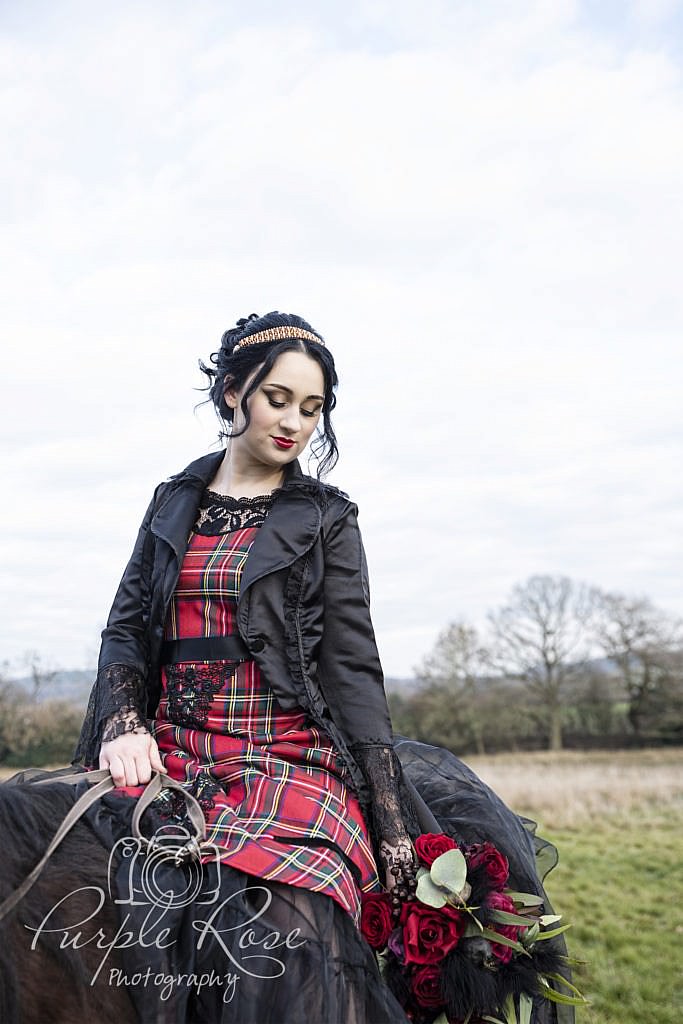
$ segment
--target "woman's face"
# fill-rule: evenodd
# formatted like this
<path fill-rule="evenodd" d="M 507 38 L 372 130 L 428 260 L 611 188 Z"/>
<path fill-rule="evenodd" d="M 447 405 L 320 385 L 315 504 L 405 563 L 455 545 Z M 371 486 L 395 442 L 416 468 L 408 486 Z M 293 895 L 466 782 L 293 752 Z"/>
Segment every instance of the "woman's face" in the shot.
<path fill-rule="evenodd" d="M 232 439 L 231 444 L 232 450 L 254 462 L 273 468 L 284 465 L 294 460 L 305 448 L 319 421 L 324 397 L 324 377 L 319 362 L 302 352 L 293 350 L 280 355 L 269 372 L 248 401 L 250 423 L 245 433 Z M 229 387 L 225 391 L 225 403 L 235 411 L 234 427 L 237 432 L 245 424 L 240 405 L 244 393 L 253 379 L 253 375 L 239 392 Z"/>

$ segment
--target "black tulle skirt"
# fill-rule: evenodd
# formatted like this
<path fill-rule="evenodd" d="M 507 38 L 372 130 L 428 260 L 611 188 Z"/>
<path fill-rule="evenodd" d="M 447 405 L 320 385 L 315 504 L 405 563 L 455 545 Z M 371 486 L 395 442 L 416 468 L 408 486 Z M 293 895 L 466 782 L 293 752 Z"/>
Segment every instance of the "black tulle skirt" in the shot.
<path fill-rule="evenodd" d="M 102 930 L 119 928 L 119 941 L 99 969 L 94 987 L 90 975 L 102 958 L 90 948 L 91 960 L 77 968 L 84 986 L 82 1020 L 87 1020 L 93 989 L 113 993 L 126 991 L 130 1003 L 116 1017 L 117 1024 L 290 1024 L 405 1024 L 408 1017 L 381 977 L 374 954 L 347 912 L 330 896 L 281 883 L 266 882 L 221 862 L 176 866 L 159 854 L 142 852 L 131 840 L 135 798 L 112 792 L 92 807 L 50 867 L 61 872 L 59 886 L 91 883 L 102 890 L 110 915 Z M 490 840 L 509 858 L 511 888 L 543 895 L 543 876 L 556 860 L 555 848 L 536 837 L 530 824 L 517 817 L 463 762 L 444 749 L 397 736 L 396 749 L 406 775 L 445 832 L 466 843 Z M 6 946 L 2 965 L 8 978 L 0 986 L 0 1008 L 5 1008 L 4 1020 L 23 1023 L 19 960 L 26 952 L 8 943 L 26 941 L 19 906 L 14 923 L 3 924 Z M 533 1010 L 533 1024 L 569 1024 L 574 1011 L 539 1002 Z M 53 902 L 59 891 L 47 874 L 48 897 L 38 889 L 27 903 L 36 923 L 50 898 Z M 168 826 L 168 814 L 149 809 L 143 830 L 151 835 Z M 55 784 L 62 794 L 54 804 L 76 800 L 86 785 L 66 786 Z M 8 863 L 10 871 L 27 873 L 32 863 Z M 44 788 L 25 784 L 14 788 L 26 792 Z M 21 801 L 15 802 L 15 822 L 21 818 Z M 56 1012 L 44 1022 L 68 1020 Z M 91 933 L 98 924 L 96 915 L 88 925 Z M 17 828 L 8 817 L 0 823 Z M 69 925 L 66 909 L 61 918 Z"/>

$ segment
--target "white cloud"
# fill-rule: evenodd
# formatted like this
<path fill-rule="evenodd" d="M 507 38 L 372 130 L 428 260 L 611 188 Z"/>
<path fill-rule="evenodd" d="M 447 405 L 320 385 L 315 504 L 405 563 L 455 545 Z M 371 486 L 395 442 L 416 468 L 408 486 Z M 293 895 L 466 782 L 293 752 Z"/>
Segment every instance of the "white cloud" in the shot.
<path fill-rule="evenodd" d="M 93 643 L 153 483 L 207 448 L 217 429 L 207 410 L 192 417 L 202 379 L 195 366 L 237 316 L 273 308 L 298 310 L 327 335 L 342 374 L 338 422 L 343 458 L 334 480 L 358 497 L 371 565 L 376 624 L 388 673 L 409 672 L 444 624 L 458 613 L 480 619 L 513 583 L 534 571 L 561 571 L 608 586 L 637 590 L 683 612 L 672 570 L 680 524 L 680 404 L 682 95 L 679 58 L 664 46 L 667 5 L 634 5 L 629 24 L 648 20 L 643 39 L 589 21 L 578 3 L 475 5 L 433 2 L 352 4 L 333 14 L 303 2 L 283 12 L 261 3 L 240 19 L 221 4 L 98 7 L 66 3 L 23 30 L 18 15 L 0 40 L 5 75 L 0 90 L 0 125 L 12 144 L 3 155 L 2 293 L 4 324 L 2 448 L 7 501 L 3 506 L 5 651 L 40 647 L 68 665 Z"/>

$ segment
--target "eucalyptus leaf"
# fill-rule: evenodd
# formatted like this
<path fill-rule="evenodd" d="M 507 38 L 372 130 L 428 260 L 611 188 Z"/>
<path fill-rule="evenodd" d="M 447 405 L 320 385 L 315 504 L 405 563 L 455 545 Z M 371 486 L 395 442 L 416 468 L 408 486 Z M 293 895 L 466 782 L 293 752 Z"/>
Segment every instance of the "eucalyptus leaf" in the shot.
<path fill-rule="evenodd" d="M 537 922 L 526 931 L 521 940 L 526 947 L 531 946 L 538 936 L 540 932 L 540 927 Z"/>
<path fill-rule="evenodd" d="M 542 926 L 546 926 L 557 923 L 562 919 L 562 915 L 542 915 L 539 919 L 538 917 L 539 922 Z"/>
<path fill-rule="evenodd" d="M 572 925 L 568 923 L 558 928 L 549 931 L 541 932 L 538 936 L 536 941 L 539 941 L 551 939 L 563 933 L 568 930 Z"/>
<path fill-rule="evenodd" d="M 431 1024 L 449 1024 L 448 1019 L 444 1010 Z"/>
<path fill-rule="evenodd" d="M 526 917 L 505 911 L 495 909 L 490 912 L 490 917 L 498 923 L 505 924 L 509 924 L 521 927 L 525 927 L 536 923 L 536 919 Z"/>
<path fill-rule="evenodd" d="M 418 879 L 416 890 L 416 897 L 422 902 L 429 906 L 436 908 L 440 908 L 444 906 L 447 901 L 444 894 L 433 882 L 428 874 L 427 874 Z"/>
<path fill-rule="evenodd" d="M 481 1018 L 483 1021 L 490 1022 L 490 1024 L 507 1024 L 498 1018 L 487 1015 L 483 1015 Z"/>
<path fill-rule="evenodd" d="M 544 903 L 543 898 L 534 894 L 505 890 L 505 894 L 516 903 L 520 903 L 524 906 L 538 906 Z"/>
<path fill-rule="evenodd" d="M 467 875 L 467 864 L 464 856 L 460 850 L 453 849 L 447 851 L 436 858 L 431 866 L 430 873 L 432 881 L 437 885 L 445 888 L 459 896 L 465 886 Z"/>

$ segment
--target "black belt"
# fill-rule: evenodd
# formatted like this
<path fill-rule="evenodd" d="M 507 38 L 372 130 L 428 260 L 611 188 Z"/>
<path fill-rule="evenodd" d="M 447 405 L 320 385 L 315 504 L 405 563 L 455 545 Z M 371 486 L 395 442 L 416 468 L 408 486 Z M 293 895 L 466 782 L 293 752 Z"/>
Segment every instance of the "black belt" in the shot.
<path fill-rule="evenodd" d="M 237 661 L 249 660 L 251 656 L 248 649 L 238 634 L 228 636 L 204 637 L 195 637 L 163 642 L 161 649 L 161 664 L 165 665 L 183 662 L 196 662 L 226 660 Z"/>

